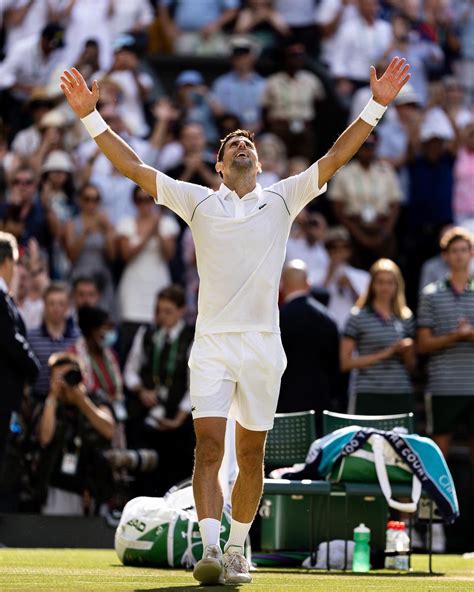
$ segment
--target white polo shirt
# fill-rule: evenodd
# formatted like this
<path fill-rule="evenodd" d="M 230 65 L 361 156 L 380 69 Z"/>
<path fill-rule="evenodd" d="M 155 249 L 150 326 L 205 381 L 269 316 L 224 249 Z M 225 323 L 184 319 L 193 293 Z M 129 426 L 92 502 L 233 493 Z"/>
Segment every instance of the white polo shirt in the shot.
<path fill-rule="evenodd" d="M 186 221 L 191 229 L 195 244 L 197 265 L 200 281 L 196 330 L 198 336 L 215 333 L 253 331 L 279 333 L 278 297 L 280 276 L 285 258 L 286 245 L 292 221 L 309 201 L 326 190 L 326 185 L 318 189 L 318 163 L 314 164 L 303 173 L 278 182 L 263 190 L 258 183 L 254 190 L 240 199 L 235 192 L 222 184 L 217 192 L 205 187 L 173 179 L 157 171 L 157 203 L 167 206 Z"/>

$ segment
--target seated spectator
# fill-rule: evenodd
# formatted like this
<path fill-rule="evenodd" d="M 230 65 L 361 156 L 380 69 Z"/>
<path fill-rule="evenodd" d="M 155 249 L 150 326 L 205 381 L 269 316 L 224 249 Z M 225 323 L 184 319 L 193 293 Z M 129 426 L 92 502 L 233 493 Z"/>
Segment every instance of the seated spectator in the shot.
<path fill-rule="evenodd" d="M 461 226 L 466 225 L 470 230 L 474 230 L 474 123 L 474 119 L 473 122 L 466 126 L 461 132 L 462 143 L 457 154 L 456 160 L 454 164 L 453 208 L 455 222 Z"/>
<path fill-rule="evenodd" d="M 13 295 L 15 302 L 24 322 L 27 332 L 29 332 L 40 327 L 43 319 L 44 306 L 43 293 L 46 288 L 38 277 L 40 274 L 30 272 L 30 268 L 24 262 L 20 261 L 17 265 L 14 278 Z"/>
<path fill-rule="evenodd" d="M 401 189 L 393 168 L 387 163 L 381 162 L 376 156 L 377 135 L 372 132 L 352 160 L 334 179 L 329 190 L 329 197 L 333 204 L 335 216 L 350 232 L 354 247 L 353 264 L 367 270 L 374 261 L 382 256 L 395 255 L 396 247 L 393 231 L 399 214 L 399 203 L 401 199 Z"/>
<path fill-rule="evenodd" d="M 198 3 L 194 0 L 182 0 L 176 5 L 173 18 L 170 9 L 173 4 L 173 0 L 161 0 L 158 6 L 158 13 L 162 22 L 168 38 L 174 40 L 174 52 L 178 54 L 209 56 L 220 56 L 228 54 L 228 41 L 223 29 L 232 22 L 238 14 L 239 0 L 202 0 Z"/>
<path fill-rule="evenodd" d="M 240 118 L 240 124 L 233 127 L 231 131 L 235 129 L 244 128 L 256 132 L 260 131 L 262 124 L 262 117 L 261 106 L 265 83 L 265 79 L 255 71 L 255 63 L 258 56 L 258 51 L 254 43 L 246 37 L 238 36 L 231 39 L 231 61 L 232 69 L 227 73 L 217 77 L 212 86 L 213 107 L 215 115 L 221 115 L 225 113 L 230 113 Z M 221 132 L 219 137 L 223 138 L 226 134 Z"/>
<path fill-rule="evenodd" d="M 468 438 L 471 475 L 474 469 L 474 380 L 472 363 L 474 352 L 474 277 L 470 271 L 473 251 L 473 236 L 463 228 L 455 227 L 445 233 L 441 240 L 441 248 L 449 269 L 448 275 L 443 279 L 430 284 L 424 288 L 420 296 L 418 312 L 418 352 L 428 355 L 428 383 L 426 389 L 427 429 L 448 461 L 453 434 L 464 428 Z M 436 551 L 445 552 L 446 542 L 441 525 L 437 525 L 436 536 Z"/>
<path fill-rule="evenodd" d="M 298 222 L 301 232 L 300 236 L 290 237 L 288 241 L 287 248 L 286 260 L 289 261 L 297 259 L 301 260 L 305 263 L 307 268 L 306 272 L 308 276 L 311 286 L 322 286 L 327 272 L 329 261 L 328 254 L 324 245 L 324 238 L 327 227 L 326 221 L 321 214 L 305 209 L 298 217 Z"/>
<path fill-rule="evenodd" d="M 181 159 L 183 154 L 183 148 L 177 137 L 177 123 L 180 118 L 180 112 L 168 97 L 162 97 L 154 103 L 151 110 L 154 117 L 155 121 L 149 140 L 150 145 L 156 149 L 155 166 L 157 170 L 164 171 L 177 165 Z"/>
<path fill-rule="evenodd" d="M 79 213 L 67 223 L 64 233 L 65 247 L 71 266 L 71 279 L 81 275 L 93 276 L 97 282 L 101 295 L 101 303 L 109 310 L 113 310 L 114 298 L 113 281 L 109 263 L 115 259 L 115 232 L 106 215 L 100 208 L 101 195 L 94 185 L 87 184 L 80 190 L 78 198 Z"/>
<path fill-rule="evenodd" d="M 181 162 L 173 168 L 166 171 L 166 174 L 175 179 L 213 188 L 218 188 L 220 184 L 219 178 L 215 171 L 215 160 L 206 149 L 206 140 L 203 127 L 197 123 L 186 123 L 180 130 L 179 138 L 183 148 L 183 156 Z"/>
<path fill-rule="evenodd" d="M 58 353 L 51 356 L 49 363 L 51 378 L 48 395 L 45 400 L 39 423 L 38 433 L 39 442 L 43 449 L 37 473 L 38 484 L 44 493 L 43 515 L 83 515 L 92 512 L 98 513 L 101 504 L 107 501 L 114 491 L 111 471 L 102 453 L 109 448 L 114 433 L 115 423 L 110 405 L 99 392 L 91 393 L 83 381 L 82 370 L 79 358 L 69 353 Z M 95 508 L 90 507 L 90 497 L 94 501 Z"/>
<path fill-rule="evenodd" d="M 329 258 L 326 277 L 322 285 L 329 293 L 328 310 L 337 324 L 340 332 L 344 330 L 347 321 L 354 304 L 368 288 L 370 277 L 366 271 L 354 267 L 349 264 L 351 257 L 351 244 L 349 232 L 341 226 L 331 228 L 326 232 L 324 242 Z"/>
<path fill-rule="evenodd" d="M 79 70 L 89 85 L 93 82 L 93 75 L 100 70 L 99 63 L 99 46 L 97 40 L 93 39 L 86 39 L 82 52 L 79 56 L 74 67 Z M 103 101 L 104 88 L 105 84 L 101 80 L 100 84 L 101 88 L 101 101 Z"/>
<path fill-rule="evenodd" d="M 67 151 L 69 147 L 66 140 L 66 129 L 67 121 L 65 116 L 57 109 L 53 109 L 45 114 L 42 118 L 39 124 L 40 137 L 40 141 L 37 149 L 29 155 L 28 162 L 36 173 L 40 174 L 41 168 L 50 152 L 57 151 Z"/>
<path fill-rule="evenodd" d="M 78 276 L 73 280 L 71 298 L 72 302 L 71 311 L 72 315 L 77 321 L 77 313 L 78 309 L 84 306 L 95 307 L 99 306 L 100 298 L 100 293 L 98 285 L 95 279 L 91 276 L 82 275 L 84 276 Z"/>
<path fill-rule="evenodd" d="M 46 289 L 43 295 L 43 316 L 41 326 L 28 332 L 28 338 L 32 348 L 41 364 L 40 373 L 32 388 L 32 395 L 38 400 L 44 401 L 48 393 L 50 378 L 50 370 L 48 364 L 48 360 L 53 353 L 64 351 L 74 344 L 79 335 L 79 331 L 75 326 L 72 319 L 68 316 L 69 302 L 69 290 L 66 284 L 52 282 Z"/>
<path fill-rule="evenodd" d="M 262 170 L 257 177 L 258 183 L 263 187 L 268 187 L 282 179 L 287 168 L 286 149 L 285 145 L 279 137 L 269 132 L 258 137 L 256 141 L 256 145 Z"/>
<path fill-rule="evenodd" d="M 322 410 L 327 409 L 340 409 L 339 338 L 337 326 L 330 316 L 327 309 L 311 297 L 306 265 L 300 260 L 288 261 L 283 270 L 281 284 L 281 293 L 283 301 L 280 311 L 281 337 L 287 360 L 287 367 L 282 377 L 277 412 L 287 413 L 315 409 L 317 433 L 322 432 Z"/>
<path fill-rule="evenodd" d="M 273 0 L 246 0 L 243 7 L 240 11 L 236 20 L 234 31 L 237 34 L 247 34 L 257 43 L 261 50 L 264 57 L 274 57 L 274 52 L 281 44 L 282 40 L 290 36 L 291 30 L 280 13 L 275 9 Z"/>
<path fill-rule="evenodd" d="M 305 47 L 300 43 L 290 43 L 283 51 L 283 69 L 268 77 L 263 97 L 264 117 L 267 124 L 267 129 L 281 138 L 286 145 L 289 157 L 296 156 L 304 156 L 313 161 L 315 153 L 315 143 L 314 122 L 317 102 L 325 98 L 325 92 L 322 84 L 318 77 L 311 71 L 304 69 L 306 58 Z"/>
<path fill-rule="evenodd" d="M 136 446 L 145 444 L 158 452 L 159 462 L 154 482 L 153 495 L 161 495 L 178 482 L 190 476 L 192 472 L 194 439 L 191 415 L 191 403 L 189 395 L 188 366 L 189 353 L 194 334 L 194 328 L 184 322 L 185 298 L 183 289 L 178 286 L 170 286 L 159 293 L 156 299 L 155 326 L 147 328 L 143 327 L 137 332 L 125 366 L 124 375 L 125 384 L 132 394 L 133 399 L 130 403 L 130 408 L 133 415 L 134 437 Z"/>
<path fill-rule="evenodd" d="M 442 102 L 440 106 L 445 110 L 454 126 L 461 129 L 474 122 L 473 101 L 468 102 L 462 82 L 454 76 L 447 76 L 442 79 L 443 87 Z"/>
<path fill-rule="evenodd" d="M 185 123 L 197 123 L 202 125 L 207 141 L 213 143 L 217 138 L 217 131 L 214 116 L 215 109 L 212 95 L 209 90 L 205 85 L 204 80 L 200 72 L 196 70 L 185 70 L 179 74 L 175 81 L 176 91 L 176 106 L 180 112 L 180 120 Z"/>
<path fill-rule="evenodd" d="M 379 4 L 378 0 L 357 0 L 358 15 L 343 23 L 337 35 L 337 42 L 334 46 L 334 53 L 330 64 L 332 75 L 336 78 L 339 94 L 344 95 L 354 92 L 357 88 L 368 85 L 370 66 L 378 62 L 389 48 L 393 37 L 392 27 L 390 23 L 378 18 Z"/>
<path fill-rule="evenodd" d="M 374 263 L 370 270 L 370 282 L 367 292 L 360 297 L 351 313 L 342 337 L 341 346 L 341 370 L 347 372 L 354 369 L 358 369 L 355 388 L 356 398 L 355 413 L 367 415 L 381 415 L 414 412 L 414 398 L 410 375 L 416 364 L 413 342 L 415 331 L 415 321 L 412 313 L 405 303 L 404 284 L 400 269 L 392 260 L 382 259 Z"/>
<path fill-rule="evenodd" d="M 82 334 L 69 349 L 78 356 L 82 369 L 83 381 L 89 393 L 102 393 L 112 407 L 117 424 L 115 428 L 113 439 L 113 446 L 119 448 L 126 448 L 124 423 L 127 418 L 127 414 L 124 400 L 122 376 L 120 370 L 117 357 L 113 349 L 117 339 L 117 333 L 111 320 L 110 314 L 100 307 L 93 307 L 85 306 L 77 310 L 79 328 Z"/>
<path fill-rule="evenodd" d="M 133 196 L 136 212 L 135 217 L 123 219 L 119 224 L 117 230 L 119 255 L 125 264 L 121 277 L 117 293 L 121 324 L 121 355 L 127 353 L 136 331 L 141 324 L 152 324 L 154 316 L 154 302 L 156 294 L 172 282 L 168 264 L 175 254 L 176 248 L 176 238 L 180 231 L 180 227 L 173 216 L 165 213 L 161 207 L 157 207 L 152 197 L 145 193 L 140 187 L 136 187 Z"/>
<path fill-rule="evenodd" d="M 41 88 L 34 88 L 25 107 L 28 118 L 32 121 L 31 125 L 21 130 L 14 136 L 11 147 L 13 152 L 22 159 L 28 159 L 33 153 L 37 151 L 41 143 L 42 136 L 41 131 L 41 122 L 46 114 L 52 109 L 54 102 L 49 96 L 46 90 Z"/>

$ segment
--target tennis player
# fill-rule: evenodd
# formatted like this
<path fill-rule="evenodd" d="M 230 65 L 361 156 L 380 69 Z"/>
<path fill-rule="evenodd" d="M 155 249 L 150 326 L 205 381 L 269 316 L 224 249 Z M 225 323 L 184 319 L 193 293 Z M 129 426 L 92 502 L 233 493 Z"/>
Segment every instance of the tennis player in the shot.
<path fill-rule="evenodd" d="M 379 79 L 371 66 L 370 79 L 372 97 L 356 121 L 349 126 L 325 155 L 302 173 L 263 189 L 256 181 L 261 168 L 252 134 L 245 130 L 235 130 L 221 141 L 215 167 L 223 181 L 217 192 L 205 187 L 175 180 L 145 164 L 125 142 L 109 128 L 95 108 L 99 97 L 99 85 L 95 80 L 90 91 L 79 71 L 74 68 L 62 74 L 61 88 L 71 106 L 101 150 L 119 171 L 140 186 L 160 204 L 167 206 L 188 223 L 194 238 L 200 283 L 196 336 L 190 356 L 190 389 L 196 441 L 193 489 L 204 549 L 203 558 L 195 565 L 194 576 L 201 584 L 248 583 L 252 580 L 243 549 L 262 494 L 264 448 L 267 431 L 272 427 L 281 377 L 287 363 L 280 339 L 277 302 L 279 283 L 289 231 L 295 217 L 311 200 L 325 191 L 327 182 L 358 150 L 410 76 L 406 60 L 395 57 Z M 222 554 L 220 546 L 220 522 L 224 502 L 217 475 L 223 456 L 226 421 L 229 416 L 236 419 L 236 451 L 239 473 L 232 492 L 232 520 L 229 538 Z"/>

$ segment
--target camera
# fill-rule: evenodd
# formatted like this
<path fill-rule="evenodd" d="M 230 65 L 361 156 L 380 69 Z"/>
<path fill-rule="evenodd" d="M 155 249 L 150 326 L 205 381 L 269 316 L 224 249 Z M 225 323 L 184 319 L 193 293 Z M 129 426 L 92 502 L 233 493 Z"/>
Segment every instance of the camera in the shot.
<path fill-rule="evenodd" d="M 78 368 L 73 368 L 69 370 L 63 375 L 63 380 L 67 385 L 72 387 L 76 386 L 80 384 L 82 380 L 82 374 L 80 369 Z"/>

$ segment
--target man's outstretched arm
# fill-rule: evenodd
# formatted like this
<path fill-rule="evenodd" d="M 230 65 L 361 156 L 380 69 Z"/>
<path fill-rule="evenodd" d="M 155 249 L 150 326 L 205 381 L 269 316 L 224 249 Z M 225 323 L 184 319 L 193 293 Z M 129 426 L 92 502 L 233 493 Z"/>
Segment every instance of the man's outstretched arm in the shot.
<path fill-rule="evenodd" d="M 345 130 L 332 147 L 318 162 L 319 178 L 319 187 L 323 186 L 332 176 L 354 156 L 366 139 L 382 115 L 384 110 L 397 95 L 401 89 L 410 78 L 409 69 L 410 67 L 403 58 L 394 57 L 380 79 L 377 79 L 375 68 L 371 65 L 370 76 L 370 83 L 373 99 L 362 113 L 360 117 Z M 373 101 L 378 104 L 374 106 Z"/>
<path fill-rule="evenodd" d="M 156 198 L 156 170 L 144 164 L 135 152 L 117 134 L 108 127 L 93 138 L 101 150 L 114 166 L 124 175 L 140 186 L 149 194 Z M 94 80 L 91 91 L 87 86 L 86 82 L 78 70 L 72 67 L 71 71 L 65 71 L 61 77 L 61 89 L 64 93 L 71 107 L 78 117 L 83 118 L 94 112 L 99 98 L 99 87 L 97 81 Z"/>

